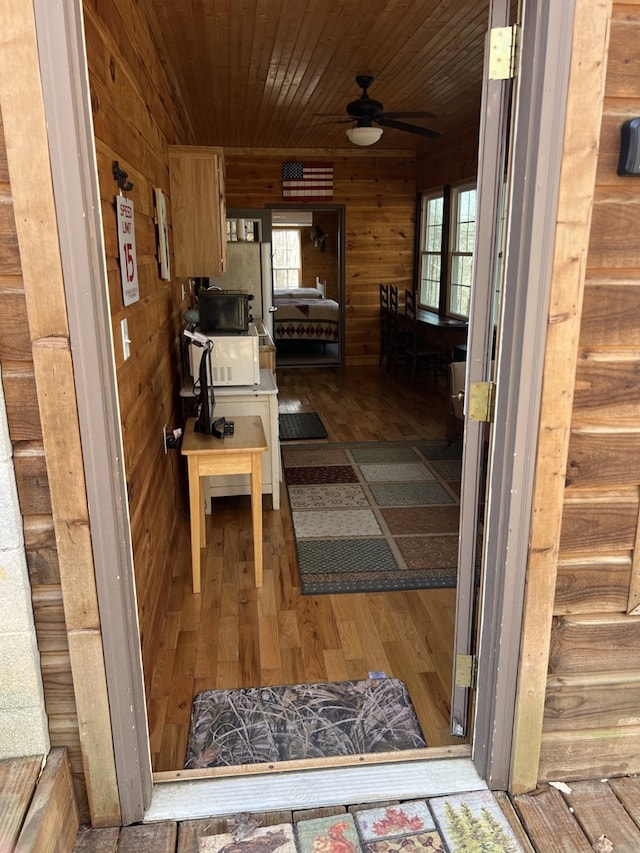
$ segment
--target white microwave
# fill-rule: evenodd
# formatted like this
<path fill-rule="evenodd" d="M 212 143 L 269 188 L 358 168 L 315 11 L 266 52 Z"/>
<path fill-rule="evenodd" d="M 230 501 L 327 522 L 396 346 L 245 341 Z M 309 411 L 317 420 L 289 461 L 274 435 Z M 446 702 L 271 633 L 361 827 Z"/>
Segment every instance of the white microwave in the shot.
<path fill-rule="evenodd" d="M 242 386 L 257 385 L 260 381 L 259 358 L 259 336 L 257 326 L 250 322 L 248 334 L 215 335 L 207 336 L 213 344 L 211 352 L 211 372 L 210 381 L 214 386 Z M 189 348 L 190 373 L 194 380 L 198 379 L 201 359 L 205 349 L 191 340 Z"/>

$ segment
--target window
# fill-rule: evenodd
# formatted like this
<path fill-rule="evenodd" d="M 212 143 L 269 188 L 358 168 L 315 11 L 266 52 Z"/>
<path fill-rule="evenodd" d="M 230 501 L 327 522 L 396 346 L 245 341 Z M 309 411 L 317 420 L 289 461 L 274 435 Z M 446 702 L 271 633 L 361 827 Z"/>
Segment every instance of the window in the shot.
<path fill-rule="evenodd" d="M 469 315 L 472 280 L 473 255 L 475 242 L 476 190 L 475 184 L 462 184 L 454 187 L 448 186 L 422 196 L 420 212 L 419 257 L 419 282 L 420 306 L 443 315 L 467 319 Z"/>
<path fill-rule="evenodd" d="M 452 188 L 451 201 L 451 238 L 449 258 L 449 279 L 447 313 L 464 318 L 469 316 L 472 276 L 473 254 L 475 241 L 476 189 L 474 184 Z"/>
<path fill-rule="evenodd" d="M 274 289 L 288 289 L 300 287 L 302 279 L 301 258 L 301 229 L 274 228 L 272 233 L 273 271 Z"/>
<path fill-rule="evenodd" d="M 444 205 L 444 192 L 436 194 L 423 196 L 422 203 L 420 251 L 420 305 L 439 312 L 442 266 L 442 249 Z"/>

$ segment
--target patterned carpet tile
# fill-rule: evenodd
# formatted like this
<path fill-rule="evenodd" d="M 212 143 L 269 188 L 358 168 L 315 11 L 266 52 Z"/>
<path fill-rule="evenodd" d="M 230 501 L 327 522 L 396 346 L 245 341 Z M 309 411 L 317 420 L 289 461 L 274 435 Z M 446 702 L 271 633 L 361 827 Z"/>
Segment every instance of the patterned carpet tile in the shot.
<path fill-rule="evenodd" d="M 354 816 L 362 840 L 366 842 L 374 841 L 384 838 L 390 838 L 435 829 L 435 822 L 428 808 L 426 801 L 415 801 L 400 805 L 388 806 L 383 806 L 356 812 Z"/>
<path fill-rule="evenodd" d="M 462 853 L 468 849 L 467 840 L 472 838 L 477 850 L 499 850 L 503 853 L 519 853 L 522 849 L 506 820 L 499 805 L 489 790 L 432 799 L 430 805 L 451 853 Z"/>
<path fill-rule="evenodd" d="M 413 482 L 432 481 L 436 479 L 434 475 L 425 464 L 417 461 L 408 463 L 362 463 L 358 466 L 364 478 L 368 483 L 399 482 Z"/>
<path fill-rule="evenodd" d="M 289 499 L 292 510 L 303 510 L 323 507 L 328 508 L 338 508 L 369 507 L 369 503 L 362 487 L 358 484 L 332 484 L 328 485 L 289 486 Z"/>
<path fill-rule="evenodd" d="M 437 830 L 431 830 L 423 833 L 413 834 L 398 838 L 384 839 L 363 844 L 363 853 L 422 853 L 447 853 L 440 834 Z"/>
<path fill-rule="evenodd" d="M 297 849 L 293 826 L 289 824 L 280 824 L 272 826 L 255 828 L 251 831 L 250 837 L 241 848 L 246 853 L 291 853 L 297 853 Z M 237 849 L 239 843 L 236 835 L 229 833 L 207 836 L 199 838 L 199 853 L 219 853 L 226 848 L 230 850 Z"/>
<path fill-rule="evenodd" d="M 358 478 L 352 466 L 348 465 L 329 465 L 331 466 L 287 467 L 287 483 L 294 485 L 323 484 L 326 483 L 358 483 Z"/>
<path fill-rule="evenodd" d="M 372 510 L 368 509 L 326 510 L 310 510 L 292 513 L 293 523 L 298 539 L 337 537 L 344 538 L 382 535 L 380 527 Z"/>
<path fill-rule="evenodd" d="M 458 552 L 458 537 L 456 533 L 445 537 L 439 535 L 420 537 L 405 537 L 397 539 L 396 542 L 408 567 L 414 569 L 426 568 L 435 569 L 449 568 L 455 570 L 457 566 Z"/>
<path fill-rule="evenodd" d="M 448 444 L 436 441 L 430 442 L 419 442 L 415 445 L 418 451 L 431 461 L 436 460 L 454 459 L 461 460 L 462 456 L 462 445 L 458 442 Z"/>
<path fill-rule="evenodd" d="M 445 506 L 438 505 L 405 507 L 389 507 L 381 509 L 382 515 L 390 533 L 394 536 L 441 533 L 457 533 L 459 524 L 459 506 L 454 504 Z"/>
<path fill-rule="evenodd" d="M 349 814 L 342 814 L 337 816 L 298 821 L 296 825 L 296 831 L 300 853 L 358 853 L 361 849 L 353 817 Z"/>
<path fill-rule="evenodd" d="M 373 463 L 377 464 L 393 462 L 401 463 L 404 462 L 414 462 L 421 458 L 412 446 L 391 446 L 391 447 L 379 446 L 365 448 L 355 448 L 350 451 L 355 462 L 359 464 Z"/>
<path fill-rule="evenodd" d="M 459 481 L 461 477 L 461 460 L 457 459 L 453 460 L 446 460 L 432 461 L 430 463 L 440 477 L 442 479 L 448 481 Z"/>
<path fill-rule="evenodd" d="M 199 842 L 199 853 L 220 853 L 225 847 L 233 853 L 281 853 L 292 853 L 291 841 L 294 837 L 297 853 L 402 853 L 468 853 L 472 851 L 492 851 L 496 853 L 524 853 L 522 848 L 493 794 L 488 790 L 408 802 L 319 818 L 298 821 L 294 826 L 285 824 L 249 830 L 240 836 L 230 834 L 202 837 Z"/>
<path fill-rule="evenodd" d="M 389 546 L 384 538 L 376 539 L 320 540 L 303 540 L 298 542 L 298 554 L 301 576 L 305 577 L 312 573 L 321 574 L 329 570 L 335 574 L 343 574 L 347 572 L 364 573 L 375 571 L 394 571 L 398 569 L 397 563 Z"/>
<path fill-rule="evenodd" d="M 376 501 L 379 506 L 409 506 L 435 504 L 455 504 L 455 500 L 443 485 L 436 481 L 427 481 L 416 483 L 384 483 L 371 485 L 371 491 Z"/>
<path fill-rule="evenodd" d="M 317 445 L 307 447 L 298 445 L 296 446 L 288 446 L 282 447 L 282 456 L 285 467 L 328 465 L 341 465 L 350 463 L 345 449 L 333 447 L 328 447 L 324 445 Z"/>

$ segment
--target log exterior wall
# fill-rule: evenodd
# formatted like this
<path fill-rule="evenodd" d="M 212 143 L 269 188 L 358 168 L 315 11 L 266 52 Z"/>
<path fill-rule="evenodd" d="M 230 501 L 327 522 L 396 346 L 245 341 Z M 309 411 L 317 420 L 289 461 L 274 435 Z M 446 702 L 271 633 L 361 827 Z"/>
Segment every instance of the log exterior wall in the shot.
<path fill-rule="evenodd" d="M 65 746 L 72 762 L 75 792 L 81 816 L 86 819 L 88 812 L 77 713 L 74 694 L 54 526 L 38 402 L 20 254 L 15 224 L 3 129 L 0 116 L 0 360 L 10 440 L 11 440 L 29 576 L 45 703 L 51 747 Z"/>
<path fill-rule="evenodd" d="M 539 775 L 540 780 L 592 778 L 640 772 L 640 549 L 640 460 L 638 385 L 640 374 L 640 232 L 636 226 L 640 207 L 640 184 L 637 178 L 617 176 L 621 123 L 638 114 L 640 7 L 638 3 L 614 2 L 601 136 L 583 302 L 564 495 Z"/>

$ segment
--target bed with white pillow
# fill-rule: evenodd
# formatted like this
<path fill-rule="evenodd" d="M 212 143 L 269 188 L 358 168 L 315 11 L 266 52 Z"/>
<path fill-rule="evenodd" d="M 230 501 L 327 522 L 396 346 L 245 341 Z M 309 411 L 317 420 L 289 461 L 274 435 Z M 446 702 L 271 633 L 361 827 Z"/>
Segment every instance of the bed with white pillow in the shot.
<path fill-rule="evenodd" d="M 277 309 L 274 315 L 274 341 L 304 341 L 326 343 L 336 343 L 339 339 L 339 304 L 335 301 L 324 297 L 323 288 L 310 287 L 274 291 L 274 305 Z"/>

